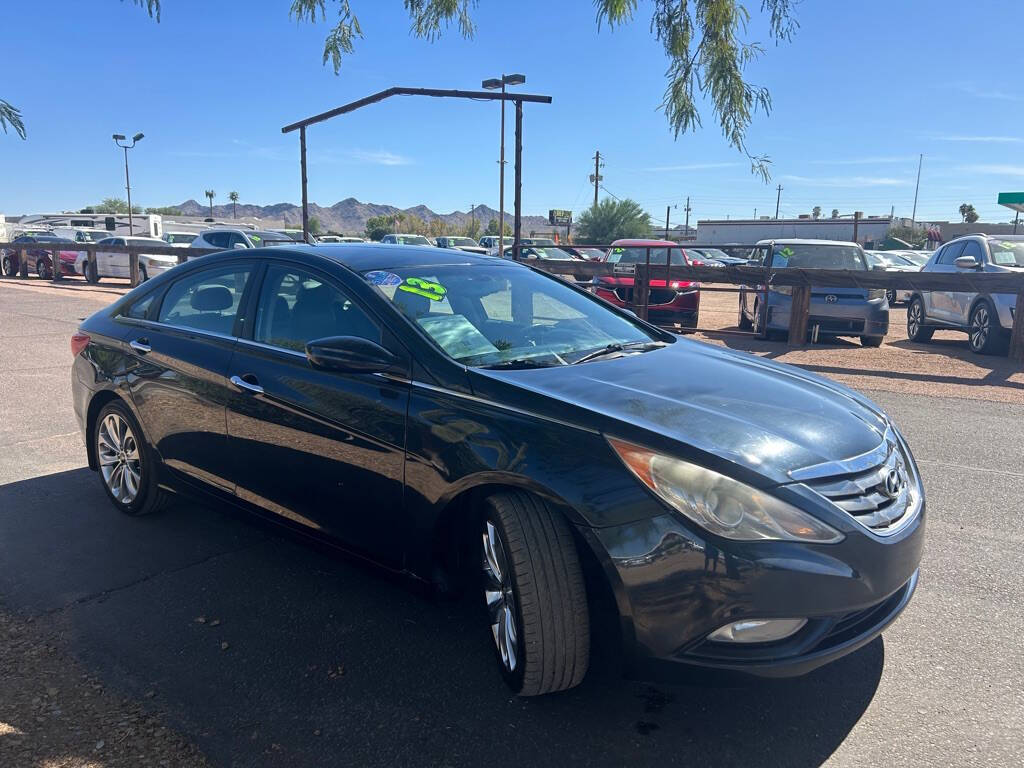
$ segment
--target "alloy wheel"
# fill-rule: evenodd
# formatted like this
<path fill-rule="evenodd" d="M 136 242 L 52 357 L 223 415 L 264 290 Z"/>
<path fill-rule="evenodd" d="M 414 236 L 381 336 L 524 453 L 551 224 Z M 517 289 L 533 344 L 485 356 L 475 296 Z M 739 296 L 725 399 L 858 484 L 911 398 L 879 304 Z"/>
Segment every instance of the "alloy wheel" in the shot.
<path fill-rule="evenodd" d="M 987 308 L 984 304 L 980 304 L 975 310 L 972 316 L 970 328 L 970 343 L 973 350 L 978 351 L 982 350 L 986 345 L 991 329 L 991 318 Z"/>
<path fill-rule="evenodd" d="M 138 443 L 127 421 L 116 413 L 109 413 L 102 421 L 97 431 L 97 454 L 103 480 L 113 497 L 119 502 L 125 505 L 131 504 L 138 495 L 141 483 L 141 457 Z"/>
<path fill-rule="evenodd" d="M 485 584 L 485 598 L 490 617 L 492 634 L 503 665 L 508 672 L 516 671 L 518 663 L 518 639 L 519 635 L 516 604 L 507 557 L 498 531 L 489 519 L 482 537 L 483 545 Z"/>
<path fill-rule="evenodd" d="M 909 335 L 912 337 L 916 336 L 921 325 L 921 316 L 922 312 L 920 302 L 915 300 L 910 307 L 908 314 L 908 327 Z"/>

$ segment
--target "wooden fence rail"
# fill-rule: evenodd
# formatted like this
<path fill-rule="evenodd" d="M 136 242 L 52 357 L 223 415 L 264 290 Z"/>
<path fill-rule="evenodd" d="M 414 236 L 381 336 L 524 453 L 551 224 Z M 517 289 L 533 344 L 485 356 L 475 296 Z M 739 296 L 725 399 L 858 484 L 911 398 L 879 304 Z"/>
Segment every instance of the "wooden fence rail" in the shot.
<path fill-rule="evenodd" d="M 663 248 L 651 247 L 649 261 L 629 266 L 604 262 L 574 260 L 520 259 L 534 267 L 553 274 L 572 275 L 578 279 L 606 277 L 634 277 L 633 307 L 639 316 L 646 319 L 649 299 L 649 284 L 653 280 L 705 282 L 748 287 L 752 291 L 766 291 L 770 288 L 792 287 L 793 309 L 788 339 L 790 346 L 801 346 L 806 343 L 811 286 L 918 291 L 944 291 L 1016 295 L 1009 357 L 1024 365 L 1024 273 L 992 273 L 972 272 L 942 273 L 835 270 L 795 268 L 774 269 L 750 265 L 731 265 L 722 267 L 658 264 L 658 253 Z M 53 280 L 61 280 L 59 252 L 86 252 L 90 265 L 95 265 L 96 251 L 128 254 L 132 287 L 139 283 L 139 255 L 174 255 L 180 264 L 192 257 L 218 252 L 218 249 L 177 248 L 169 246 L 121 246 L 80 243 L 0 243 L 0 251 L 18 254 L 22 276 L 27 277 L 27 251 L 43 251 L 52 253 Z"/>

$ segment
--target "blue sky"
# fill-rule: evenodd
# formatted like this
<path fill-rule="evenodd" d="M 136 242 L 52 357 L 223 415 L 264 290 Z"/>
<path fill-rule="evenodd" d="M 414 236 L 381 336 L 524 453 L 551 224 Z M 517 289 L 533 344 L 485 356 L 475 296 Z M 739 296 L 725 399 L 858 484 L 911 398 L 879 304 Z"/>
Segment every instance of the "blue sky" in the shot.
<path fill-rule="evenodd" d="M 982 0 L 967 6 L 947 0 L 833 2 L 806 0 L 798 8 L 800 27 L 792 43 L 777 46 L 767 41 L 767 26 L 755 11 L 748 37 L 767 42 L 765 56 L 749 68 L 749 80 L 769 86 L 775 104 L 771 116 L 757 116 L 747 139 L 751 151 L 771 155 L 773 177 L 768 186 L 750 173 L 748 162 L 725 142 L 709 109 L 703 110 L 704 128 L 674 140 L 659 106 L 667 61 L 649 31 L 650 3 L 643 2 L 632 25 L 598 32 L 591 2 L 482 2 L 476 10 L 477 36 L 466 42 L 453 29 L 437 44 L 410 37 L 408 19 L 399 0 L 351 0 L 365 33 L 337 76 L 319 60 L 329 23 L 298 24 L 288 19 L 289 0 L 165 0 L 159 25 L 133 4 L 110 0 L 7 4 L 3 10 L 5 64 L 0 96 L 23 109 L 29 140 L 0 136 L 0 211 L 11 214 L 80 207 L 108 196 L 124 196 L 122 156 L 109 136 L 144 131 L 147 136 L 131 154 L 133 201 L 143 205 L 173 205 L 213 187 L 221 204 L 233 188 L 248 203 L 299 202 L 298 135 L 281 135 L 282 125 L 393 85 L 475 88 L 483 78 L 517 70 L 528 75 L 526 90 L 552 95 L 553 105 L 525 105 L 523 210 L 542 215 L 550 208 L 585 209 L 593 195 L 587 181 L 595 148 L 606 158 L 604 187 L 618 197 L 633 197 L 661 221 L 668 203 L 675 223 L 689 194 L 694 219 L 774 214 L 777 184 L 782 184 L 782 215 L 808 213 L 814 205 L 846 212 L 911 215 L 918 153 L 925 154 L 917 218 L 956 219 L 960 202 L 971 202 L 985 220 L 1007 220 L 1010 213 L 995 204 L 997 192 L 1024 190 L 1024 73 L 1018 67 L 1024 3 Z M 498 105 L 402 97 L 309 129 L 309 197 L 324 206 L 349 197 L 405 207 L 423 203 L 438 211 L 467 210 L 472 202 L 497 206 Z M 506 184 L 506 206 L 512 207 L 511 163 Z"/>

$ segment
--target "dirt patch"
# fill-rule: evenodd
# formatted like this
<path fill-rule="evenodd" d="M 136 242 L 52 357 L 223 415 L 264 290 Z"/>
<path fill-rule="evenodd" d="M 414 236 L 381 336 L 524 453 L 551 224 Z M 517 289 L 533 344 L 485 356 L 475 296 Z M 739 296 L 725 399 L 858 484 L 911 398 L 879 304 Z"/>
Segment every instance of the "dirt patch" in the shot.
<path fill-rule="evenodd" d="M 209 765 L 200 752 L 179 735 L 161 724 L 158 716 L 136 701 L 119 696 L 83 670 L 64 648 L 60 636 L 41 622 L 18 619 L 0 609 L 0 765 L 9 768 L 104 768 L 108 766 L 184 766 L 199 768 Z"/>
<path fill-rule="evenodd" d="M 976 355 L 970 351 L 965 333 L 937 331 L 929 344 L 914 344 L 906 336 L 906 308 L 899 304 L 891 309 L 889 332 L 880 348 L 864 348 L 856 338 L 828 339 L 796 349 L 789 348 L 784 338 L 777 341 L 756 340 L 752 337 L 711 333 L 696 333 L 696 338 L 799 366 L 834 379 L 857 389 L 868 389 L 935 396 L 1019 403 L 1024 403 L 1024 371 L 1005 356 Z M 704 292 L 701 297 L 700 328 L 737 330 L 738 300 L 736 294 Z"/>

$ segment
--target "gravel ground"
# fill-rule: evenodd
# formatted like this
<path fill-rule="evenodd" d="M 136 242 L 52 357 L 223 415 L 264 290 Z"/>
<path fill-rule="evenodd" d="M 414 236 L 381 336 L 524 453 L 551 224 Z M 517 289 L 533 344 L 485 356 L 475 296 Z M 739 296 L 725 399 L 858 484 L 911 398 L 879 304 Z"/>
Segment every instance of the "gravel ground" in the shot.
<path fill-rule="evenodd" d="M 208 764 L 199 751 L 180 736 L 162 725 L 152 710 L 154 691 L 144 693 L 145 705 L 110 692 L 98 679 L 87 673 L 65 649 L 62 635 L 52 630 L 53 623 L 42 624 L 29 620 L 17 619 L 0 608 L 0 678 L 3 682 L 0 697 L 0 766 L 15 768 L 34 766 L 49 768 L 99 768 L 103 766 L 186 766 L 200 768 Z"/>

